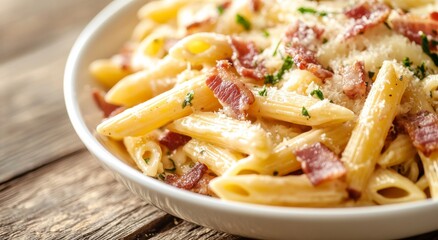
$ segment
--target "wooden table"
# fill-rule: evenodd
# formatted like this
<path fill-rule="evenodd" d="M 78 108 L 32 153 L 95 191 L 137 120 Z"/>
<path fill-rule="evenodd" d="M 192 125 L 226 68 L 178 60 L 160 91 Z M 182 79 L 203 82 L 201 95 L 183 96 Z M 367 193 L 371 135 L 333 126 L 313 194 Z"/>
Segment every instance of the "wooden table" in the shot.
<path fill-rule="evenodd" d="M 110 0 L 2 0 L 0 10 L 0 98 L 2 105 L 0 109 L 0 239 L 80 239 L 84 238 L 99 239 L 127 238 L 132 239 L 244 239 L 189 223 L 169 215 L 139 199 L 113 179 L 112 175 L 98 164 L 84 147 L 72 129 L 65 110 L 62 91 L 63 72 L 67 56 L 72 45 L 79 33 L 97 12 L 110 2 Z M 438 231 L 415 238 L 422 239 L 438 238 Z"/>

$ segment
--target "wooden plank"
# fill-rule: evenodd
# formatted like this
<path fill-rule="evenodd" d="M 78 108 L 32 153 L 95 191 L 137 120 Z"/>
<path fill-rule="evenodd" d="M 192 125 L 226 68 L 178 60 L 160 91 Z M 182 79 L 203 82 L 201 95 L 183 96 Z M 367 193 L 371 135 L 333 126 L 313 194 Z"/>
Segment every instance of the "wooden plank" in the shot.
<path fill-rule="evenodd" d="M 16 56 L 27 53 L 30 50 L 46 44 L 56 38 L 70 31 L 77 26 L 83 26 L 101 9 L 112 0 L 40 0 L 36 1 L 26 0 L 2 0 L 0 11 L 0 44 L 0 62 L 7 61 Z"/>
<path fill-rule="evenodd" d="M 25 172 L 48 163 L 53 160 L 82 148 L 83 146 L 72 129 L 65 110 L 62 89 L 63 72 L 68 54 L 76 38 L 87 22 L 111 0 L 106 0 L 86 1 L 88 0 L 73 1 L 65 0 L 59 1 L 43 0 L 30 4 L 28 0 L 7 0 L 0 10 L 0 17 L 13 20 L 0 22 L 0 37 L 13 37 L 16 39 L 6 39 L 8 49 L 19 49 L 25 45 L 28 52 L 20 57 L 21 51 L 14 51 L 15 58 L 11 59 L 11 54 L 1 51 L 0 58 L 10 60 L 0 66 L 0 99 L 4 104 L 0 109 L 0 167 L 0 183 L 8 180 Z M 27 19 L 24 15 L 43 23 L 35 24 L 22 28 L 22 21 L 20 17 Z M 28 7 L 23 6 L 27 4 L 35 7 L 35 11 L 29 11 Z M 14 35 L 14 30 L 23 31 L 22 35 Z M 24 11 L 14 11 L 23 7 Z M 5 44 L 0 44 L 0 48 L 4 48 Z M 42 40 L 34 43 L 33 40 Z"/>
<path fill-rule="evenodd" d="M 59 160 L 30 173 L 0 185 L 0 239 L 10 238 L 15 239 L 29 238 L 50 239 L 81 239 L 85 238 L 102 239 L 112 239 L 126 237 L 130 239 L 145 239 L 143 237 L 158 239 L 174 239 L 178 237 L 185 239 L 240 239 L 230 235 L 205 228 L 177 219 L 161 211 L 130 193 L 124 186 L 114 180 L 113 176 L 98 164 L 87 151 L 79 151 L 63 159 Z"/>

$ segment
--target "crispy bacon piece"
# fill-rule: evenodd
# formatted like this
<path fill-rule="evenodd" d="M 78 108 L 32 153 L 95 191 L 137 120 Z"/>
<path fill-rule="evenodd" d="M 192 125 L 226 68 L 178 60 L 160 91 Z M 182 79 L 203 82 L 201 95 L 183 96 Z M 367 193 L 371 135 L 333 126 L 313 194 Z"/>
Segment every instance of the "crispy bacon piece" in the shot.
<path fill-rule="evenodd" d="M 354 19 L 355 21 L 352 27 L 348 29 L 344 36 L 345 39 L 348 39 L 357 35 L 364 33 L 368 29 L 374 27 L 383 22 L 387 19 L 390 13 L 390 8 L 386 4 L 377 2 L 370 3 L 366 1 L 353 7 L 345 12 L 343 13 L 348 17 Z"/>
<path fill-rule="evenodd" d="M 190 24 L 186 26 L 186 29 L 188 34 L 192 34 L 198 32 L 205 32 L 209 30 L 216 21 L 217 20 L 216 18 L 208 17 L 208 18 L 201 20 L 193 22 Z"/>
<path fill-rule="evenodd" d="M 293 59 L 298 68 L 302 70 L 307 70 L 314 74 L 317 77 L 324 81 L 328 78 L 333 76 L 332 72 L 323 68 L 322 66 L 317 60 L 315 56 L 315 52 L 300 44 L 296 43 L 292 43 L 290 46 L 286 46 L 285 49 L 286 53 L 290 55 Z"/>
<path fill-rule="evenodd" d="M 307 45 L 314 44 L 315 39 L 316 40 L 320 40 L 324 32 L 324 29 L 319 28 L 316 26 L 309 26 L 303 22 L 298 20 L 289 26 L 285 33 L 286 41 L 288 42 L 299 43 Z"/>
<path fill-rule="evenodd" d="M 236 118 L 243 119 L 246 115 L 246 111 L 249 107 L 254 101 L 254 96 L 252 92 L 246 87 L 244 83 L 239 80 L 237 75 L 232 70 L 232 65 L 226 60 L 222 60 L 217 62 L 216 68 L 211 72 L 206 81 L 207 86 L 212 90 L 215 96 L 219 99 L 221 104 L 225 107 L 230 107 Z"/>
<path fill-rule="evenodd" d="M 170 131 L 166 131 L 163 136 L 159 139 L 159 143 L 165 146 L 171 151 L 175 150 L 176 149 L 181 146 L 185 145 L 187 142 L 191 140 L 191 137 L 177 133 Z"/>
<path fill-rule="evenodd" d="M 213 194 L 208 185 L 210 181 L 216 177 L 216 175 L 212 172 L 209 170 L 207 170 L 202 176 L 201 178 L 193 188 L 191 191 L 197 193 L 205 195 L 213 195 Z"/>
<path fill-rule="evenodd" d="M 311 183 L 315 186 L 324 182 L 327 181 L 339 178 L 345 175 L 346 170 L 339 158 L 327 147 L 323 144 L 319 142 L 314 144 L 303 148 L 294 152 L 297 158 L 301 163 L 303 171 L 308 177 Z"/>
<path fill-rule="evenodd" d="M 432 12 L 429 14 L 429 18 L 435 21 L 438 21 L 438 12 L 434 12 L 436 11 Z"/>
<path fill-rule="evenodd" d="M 404 115 L 397 118 L 397 123 L 403 127 L 403 128 L 408 134 L 412 141 L 414 146 L 428 157 L 433 151 L 438 150 L 438 114 L 425 111 L 421 111 L 416 114 Z"/>
<path fill-rule="evenodd" d="M 398 33 L 403 35 L 412 41 L 420 45 L 422 44 L 421 33 L 423 33 L 433 40 L 438 42 L 438 21 L 433 19 L 435 18 L 431 14 L 429 19 L 425 19 L 417 16 L 411 15 L 407 15 L 395 18 L 391 21 L 393 29 Z M 430 41 L 430 46 L 428 47 L 432 50 L 438 50 L 438 45 L 433 43 L 433 41 Z M 438 15 L 436 11 L 436 15 Z"/>
<path fill-rule="evenodd" d="M 333 73 L 323 68 L 316 58 L 316 54 L 314 50 L 309 49 L 316 46 L 320 39 L 324 31 L 316 26 L 311 27 L 300 21 L 296 21 L 295 23 L 290 26 L 286 32 L 285 36 L 286 44 L 285 49 L 286 53 L 290 55 L 293 59 L 298 68 L 302 70 L 307 70 L 311 72 L 316 76 L 322 80 L 332 77 Z"/>
<path fill-rule="evenodd" d="M 367 88 L 366 83 L 367 79 L 367 75 L 365 71 L 364 64 L 362 61 L 357 61 L 352 65 L 342 68 L 340 73 L 344 79 L 343 91 L 350 99 L 354 99 L 359 98 L 365 96 Z"/>
<path fill-rule="evenodd" d="M 261 10 L 262 5 L 262 1 L 260 0 L 251 0 L 250 3 L 250 7 L 253 12 L 257 12 Z"/>
<path fill-rule="evenodd" d="M 185 174 L 181 176 L 176 175 L 167 175 L 165 181 L 167 183 L 173 186 L 183 189 L 187 190 L 191 190 L 196 187 L 196 186 L 208 169 L 207 166 L 201 163 L 197 162 L 193 168 Z"/>
<path fill-rule="evenodd" d="M 256 61 L 259 54 L 259 52 L 256 46 L 253 41 L 246 42 L 233 37 L 229 37 L 229 42 L 233 51 L 232 57 L 232 61 L 238 73 L 242 76 L 252 78 L 258 80 L 263 80 L 265 73 L 266 75 L 266 70 L 263 64 Z"/>
<path fill-rule="evenodd" d="M 102 111 L 104 115 L 104 117 L 111 117 L 116 115 L 121 112 L 125 110 L 125 108 L 106 102 L 104 98 L 103 93 L 97 89 L 93 89 L 92 94 L 94 100 L 97 105 Z"/>

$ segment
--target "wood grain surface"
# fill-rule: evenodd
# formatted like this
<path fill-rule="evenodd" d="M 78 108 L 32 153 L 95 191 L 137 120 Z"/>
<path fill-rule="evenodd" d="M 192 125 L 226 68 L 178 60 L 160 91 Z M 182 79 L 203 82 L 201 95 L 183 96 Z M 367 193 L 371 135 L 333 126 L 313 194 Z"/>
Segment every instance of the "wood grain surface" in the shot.
<path fill-rule="evenodd" d="M 0 108 L 0 239 L 172 239 L 244 239 L 190 223 L 167 214 L 136 197 L 114 179 L 112 175 L 98 164 L 85 149 L 72 129 L 65 110 L 62 91 L 63 72 L 69 51 L 79 33 L 97 12 L 110 2 L 110 0 L 2 0 L 0 10 L 0 100 L 3 104 Z M 438 231 L 413 238 L 418 239 L 438 238 Z"/>

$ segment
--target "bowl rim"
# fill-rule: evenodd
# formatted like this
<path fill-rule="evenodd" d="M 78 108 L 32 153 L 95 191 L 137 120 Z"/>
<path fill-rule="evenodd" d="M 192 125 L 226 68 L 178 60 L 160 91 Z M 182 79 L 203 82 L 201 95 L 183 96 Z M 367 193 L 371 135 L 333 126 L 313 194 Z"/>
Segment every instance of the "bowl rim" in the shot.
<path fill-rule="evenodd" d="M 76 64 L 81 58 L 90 40 L 100 27 L 118 11 L 123 8 L 137 1 L 135 0 L 114 0 L 95 16 L 83 30 L 80 34 L 73 46 L 69 54 L 65 68 L 63 89 L 65 103 L 68 115 L 75 131 L 88 150 L 106 165 L 115 170 L 124 177 L 129 179 L 152 191 L 176 200 L 190 203 L 209 208 L 214 208 L 220 211 L 240 213 L 244 213 L 256 217 L 260 217 L 267 216 L 279 219 L 298 218 L 302 219 L 323 218 L 329 218 L 333 220 L 349 218 L 359 218 L 370 214 L 376 217 L 389 214 L 405 214 L 419 209 L 428 210 L 436 209 L 438 206 L 438 200 L 429 199 L 421 201 L 380 206 L 370 206 L 341 208 L 312 208 L 273 206 L 226 201 L 215 198 L 205 196 L 176 188 L 165 183 L 144 175 L 137 170 L 128 165 L 116 157 L 99 142 L 88 128 L 81 113 L 77 99 L 77 89 L 75 77 Z"/>

